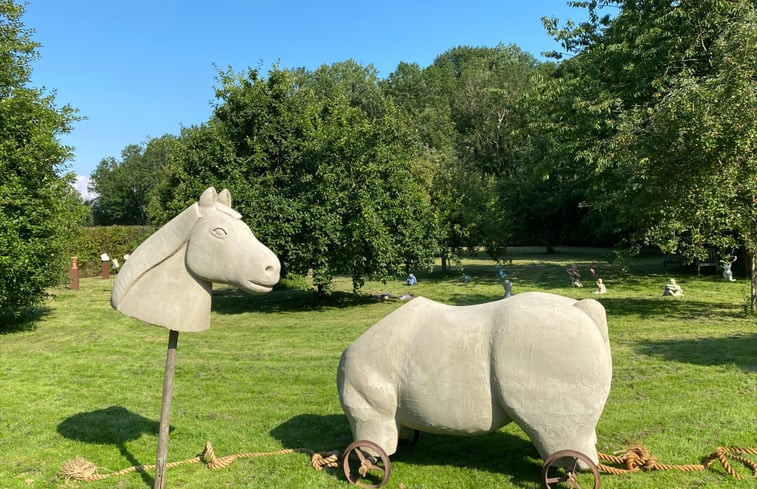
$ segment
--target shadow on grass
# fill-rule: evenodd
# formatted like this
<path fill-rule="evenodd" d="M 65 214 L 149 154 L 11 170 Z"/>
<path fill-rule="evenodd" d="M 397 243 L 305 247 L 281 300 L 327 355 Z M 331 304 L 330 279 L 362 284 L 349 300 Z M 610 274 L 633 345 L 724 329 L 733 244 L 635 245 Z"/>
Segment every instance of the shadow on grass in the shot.
<path fill-rule="evenodd" d="M 36 327 L 37 322 L 44 316 L 50 313 L 51 309 L 47 307 L 37 307 L 30 311 L 26 311 L 19 315 L 14 315 L 8 314 L 4 315 L 0 314 L 0 335 L 33 331 Z"/>
<path fill-rule="evenodd" d="M 285 448 L 308 448 L 319 452 L 322 451 L 343 450 L 348 444 L 352 442 L 349 424 L 345 415 L 330 415 L 302 414 L 293 417 L 269 431 L 272 436 L 281 442 Z"/>
<path fill-rule="evenodd" d="M 495 432 L 486 435 L 478 436 L 456 436 L 421 433 L 418 442 L 414 445 L 401 448 L 393 457 L 402 463 L 429 466 L 455 466 L 464 469 L 468 468 L 506 476 L 518 485 L 539 481 L 542 466 L 539 462 L 541 457 L 531 442 L 526 439 L 504 432 Z"/>
<path fill-rule="evenodd" d="M 533 445 L 526 439 L 505 432 L 496 432 L 481 436 L 452 436 L 421 433 L 418 442 L 413 445 L 399 447 L 397 452 L 391 456 L 391 460 L 413 465 L 432 466 L 453 466 L 501 474 L 521 483 L 538 481 L 541 473 L 540 456 Z M 270 431 L 271 435 L 279 440 L 285 448 L 308 448 L 319 451 L 343 450 L 353 441 L 346 415 L 326 415 L 304 414 L 293 417 Z M 343 478 L 342 468 L 328 469 Z"/>
<path fill-rule="evenodd" d="M 638 351 L 646 355 L 660 357 L 666 360 L 705 366 L 727 365 L 734 364 L 746 372 L 757 372 L 757 333 L 752 334 L 742 334 L 724 337 L 711 337 L 684 339 L 676 339 L 644 342 L 638 347 Z"/>
<path fill-rule="evenodd" d="M 476 305 L 491 302 L 502 299 L 504 296 L 504 291 L 502 295 L 482 294 L 474 294 L 466 293 L 454 294 L 444 301 L 447 304 L 457 306 Z"/>
<path fill-rule="evenodd" d="M 232 288 L 226 288 L 213 291 L 212 310 L 220 314 L 235 314 L 247 312 L 273 313 L 322 310 L 329 309 L 341 309 L 378 302 L 377 298 L 367 295 L 356 295 L 349 292 L 337 291 L 320 298 L 314 291 L 285 289 L 281 290 L 275 290 L 269 294 L 253 296 Z"/>
<path fill-rule="evenodd" d="M 669 319 L 690 320 L 716 316 L 720 318 L 743 319 L 744 315 L 743 310 L 739 304 L 714 304 L 710 302 L 694 301 L 685 298 L 681 299 L 669 297 L 643 298 L 615 298 L 604 296 L 597 298 L 605 308 L 609 317 L 635 315 L 646 319 L 661 315 Z"/>
<path fill-rule="evenodd" d="M 127 459 L 132 466 L 139 466 L 143 465 L 125 446 L 126 442 L 138 439 L 144 434 L 157 435 L 159 428 L 159 422 L 151 420 L 132 412 L 121 406 L 111 406 L 104 409 L 76 414 L 67 418 L 60 423 L 57 428 L 58 433 L 69 439 L 96 444 L 111 444 L 117 447 L 122 456 Z M 139 471 L 143 481 L 152 488 L 155 479 L 145 471 Z"/>

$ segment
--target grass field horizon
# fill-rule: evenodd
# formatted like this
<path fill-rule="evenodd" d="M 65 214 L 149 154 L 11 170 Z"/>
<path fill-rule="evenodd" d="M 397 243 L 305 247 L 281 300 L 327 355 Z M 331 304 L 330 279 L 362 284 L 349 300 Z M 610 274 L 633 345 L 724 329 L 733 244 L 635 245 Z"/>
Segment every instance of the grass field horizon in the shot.
<path fill-rule="evenodd" d="M 607 310 L 613 358 L 613 388 L 597 428 L 599 452 L 613 453 L 640 442 L 664 464 L 698 464 L 718 446 L 757 447 L 757 317 L 746 314 L 749 281 L 741 274 L 732 284 L 715 275 L 698 276 L 682 265 L 665 271 L 661 255 L 650 250 L 624 264 L 608 262 L 611 250 L 598 248 L 558 248 L 557 254 L 545 254 L 542 248 L 512 248 L 512 263 L 503 264 L 515 294 L 536 289 L 576 298 L 596 297 Z M 249 296 L 228 287 L 215 287 L 210 331 L 183 334 L 179 337 L 168 462 L 193 458 L 209 440 L 219 455 L 298 448 L 320 451 L 342 450 L 352 441 L 349 426 L 339 403 L 335 377 L 340 353 L 365 330 L 405 302 L 375 298 L 385 292 L 395 297 L 410 293 L 453 305 L 477 304 L 502 298 L 503 288 L 492 261 L 481 255 L 464 256 L 461 269 L 472 278 L 468 284 L 460 281 L 460 272 L 418 271 L 418 285 L 408 288 L 401 279 L 387 283 L 367 281 L 360 297 L 352 295 L 350 278 L 338 277 L 331 297 L 319 301 L 311 290 L 284 288 L 263 296 Z M 111 280 L 82 278 L 80 291 L 56 288 L 35 320 L 0 332 L 0 368 L 3 392 L 0 407 L 0 488 L 151 488 L 155 471 L 128 474 L 93 482 L 66 481 L 57 474 L 66 461 L 81 455 L 104 472 L 154 463 L 168 331 L 123 316 L 109 307 Z M 522 430 L 513 424 L 480 438 L 422 434 L 418 443 L 392 455 L 392 475 L 386 488 L 538 488 L 542 460 Z M 201 464 L 183 465 L 167 471 L 167 488 L 229 487 L 234 488 L 350 488 L 339 469 L 312 470 L 308 455 L 297 453 L 238 460 L 225 469 L 209 470 Z M 753 481 L 739 481 L 716 466 L 704 472 L 687 473 L 671 471 L 602 476 L 602 488 L 747 488 Z M 663 285 L 672 276 L 684 287 L 683 298 L 661 297 Z M 594 263 L 609 292 L 597 297 L 587 268 Z M 585 288 L 572 289 L 566 269 L 574 263 L 580 268 Z M 751 473 L 743 467 L 733 466 L 749 480 Z"/>

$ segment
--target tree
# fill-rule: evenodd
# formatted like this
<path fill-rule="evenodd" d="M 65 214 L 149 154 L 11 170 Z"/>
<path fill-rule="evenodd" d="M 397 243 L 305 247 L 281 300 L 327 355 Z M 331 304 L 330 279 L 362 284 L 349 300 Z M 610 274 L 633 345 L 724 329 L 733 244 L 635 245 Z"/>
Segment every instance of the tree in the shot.
<path fill-rule="evenodd" d="M 154 172 L 152 178 L 154 183 L 147 193 L 147 220 L 150 224 L 161 225 L 165 223 L 196 201 L 199 196 L 211 183 L 220 189 L 225 187 L 235 189 L 240 179 L 231 144 L 216 130 L 216 124 L 211 123 L 182 128 L 179 137 L 166 135 L 161 138 L 149 140 L 145 153 L 145 158 L 153 162 L 151 166 Z M 238 201 L 239 195 L 233 193 L 234 198 Z"/>
<path fill-rule="evenodd" d="M 554 252 L 556 244 L 594 245 L 611 243 L 622 234 L 614 218 L 614 208 L 593 206 L 596 195 L 592 162 L 586 158 L 588 147 L 593 147 L 593 141 L 602 141 L 608 134 L 603 124 L 598 124 L 596 115 L 582 102 L 592 88 L 592 83 L 584 83 L 583 65 L 569 59 L 560 64 L 544 63 L 517 109 L 521 114 L 522 123 L 515 132 L 513 144 L 519 148 L 520 155 L 511 173 L 507 203 L 512 215 L 528 217 L 515 220 L 513 233 L 520 237 L 521 243 L 544 243 L 548 253 Z"/>
<path fill-rule="evenodd" d="M 143 145 L 130 144 L 122 150 L 120 162 L 111 156 L 102 160 L 91 175 L 89 189 L 98 195 L 92 202 L 93 219 L 96 225 L 145 225 L 148 220 L 148 208 L 152 191 L 160 180 L 161 168 L 168 163 L 177 146 L 177 137 L 169 135 L 158 138 L 153 138 Z"/>
<path fill-rule="evenodd" d="M 595 127 L 605 128 L 604 137 L 595 139 L 595 144 L 585 146 L 581 157 L 592 163 L 600 198 L 593 201 L 596 206 L 618 206 L 619 216 L 635 233 L 636 242 L 655 244 L 667 252 L 677 252 L 692 260 L 704 257 L 710 248 L 724 255 L 745 249 L 752 283 L 751 310 L 757 309 L 757 199 L 757 158 L 754 144 L 757 134 L 757 86 L 753 75 L 757 70 L 757 8 L 751 0 L 718 1 L 710 0 L 669 2 L 658 0 L 645 2 L 625 1 L 602 2 L 619 6 L 621 11 L 614 19 L 605 18 L 590 26 L 559 34 L 579 51 L 570 62 L 581 67 L 580 83 L 588 88 L 577 104 L 592 118 Z M 577 2 L 588 8 L 595 20 L 598 2 Z"/>
<path fill-rule="evenodd" d="M 57 283 L 68 264 L 68 259 L 64 255 L 65 246 L 72 228 L 80 222 L 82 205 L 72 187 L 73 175 L 62 175 L 65 160 L 70 157 L 70 148 L 62 145 L 56 137 L 71 130 L 71 124 L 76 120 L 75 111 L 70 106 L 56 107 L 53 93 L 48 93 L 43 89 L 29 87 L 32 60 L 36 59 L 38 44 L 31 40 L 30 33 L 20 21 L 24 7 L 9 0 L 0 0 L 0 173 L 3 177 L 0 181 L 0 317 L 4 320 L 17 318 L 37 305 L 43 299 L 46 288 Z"/>
<path fill-rule="evenodd" d="M 527 90 L 538 67 L 536 60 L 516 47 L 500 45 L 494 48 L 456 47 L 438 56 L 432 65 L 421 72 L 416 66 L 401 63 L 384 85 L 384 89 L 409 116 L 410 122 L 427 148 L 427 153 L 421 161 L 436 165 L 427 184 L 440 228 L 441 255 L 444 264 L 448 255 L 463 247 L 485 246 L 492 258 L 497 259 L 504 257 L 514 216 L 507 212 L 508 180 L 521 155 L 513 135 L 523 122 L 520 118 L 522 113 L 516 110 Z"/>
<path fill-rule="evenodd" d="M 410 165 L 418 146 L 396 109 L 379 90 L 375 70 L 347 61 L 310 71 L 273 68 L 264 79 L 253 69 L 242 75 L 228 71 L 219 73 L 218 101 L 209 124 L 183 132 L 179 144 L 181 155 L 173 160 L 160 180 L 178 185 L 161 185 L 157 197 L 160 202 L 177 202 L 195 196 L 194 187 L 211 184 L 230 189 L 236 207 L 259 238 L 279 256 L 285 273 L 311 274 L 319 292 L 326 294 L 336 274 L 350 274 L 356 292 L 367 277 L 386 279 L 430 263 L 434 232 L 428 199 Z"/>

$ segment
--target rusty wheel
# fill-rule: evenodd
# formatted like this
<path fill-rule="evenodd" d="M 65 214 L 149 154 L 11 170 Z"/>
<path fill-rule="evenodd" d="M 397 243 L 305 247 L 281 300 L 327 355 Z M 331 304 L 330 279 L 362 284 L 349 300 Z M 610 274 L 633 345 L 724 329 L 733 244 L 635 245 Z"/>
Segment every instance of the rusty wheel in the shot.
<path fill-rule="evenodd" d="M 349 445 L 345 450 L 343 457 L 343 468 L 345 476 L 350 483 L 363 487 L 370 488 L 376 488 L 381 487 L 387 483 L 391 473 L 391 464 L 388 456 L 383 449 L 376 444 L 366 440 L 358 440 Z"/>
<path fill-rule="evenodd" d="M 597 467 L 587 456 L 580 452 L 572 450 L 562 450 L 552 454 L 545 460 L 542 472 L 543 488 L 548 489 L 563 487 L 578 489 L 592 488 L 595 489 L 600 489 L 600 475 Z M 582 470 L 579 465 L 579 461 L 585 464 L 589 470 Z M 563 482 L 565 485 L 558 485 Z"/>

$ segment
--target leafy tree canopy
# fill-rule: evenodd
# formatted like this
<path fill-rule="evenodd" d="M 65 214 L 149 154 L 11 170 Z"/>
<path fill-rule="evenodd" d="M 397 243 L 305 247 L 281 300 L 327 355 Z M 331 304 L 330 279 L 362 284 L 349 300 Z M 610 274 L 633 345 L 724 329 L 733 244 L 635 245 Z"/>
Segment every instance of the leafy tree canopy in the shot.
<path fill-rule="evenodd" d="M 311 71 L 273 68 L 265 78 L 253 69 L 242 75 L 228 71 L 219 73 L 218 103 L 209 124 L 186 131 L 181 138 L 182 157 L 174 159 L 161 179 L 165 182 L 183 182 L 183 187 L 159 184 L 158 201 L 191 201 L 204 184 L 230 188 L 236 206 L 259 237 L 278 254 L 287 273 L 312 274 L 319 291 L 326 292 L 335 274 L 351 274 L 356 291 L 361 287 L 364 277 L 389 278 L 413 268 L 427 266 L 432 249 L 433 229 L 428 199 L 411 165 L 417 145 L 394 106 L 382 95 L 374 69 L 346 61 Z"/>
<path fill-rule="evenodd" d="M 64 162 L 70 155 L 70 149 L 60 144 L 58 136 L 69 131 L 76 118 L 74 110 L 70 106 L 56 107 L 53 93 L 46 93 L 44 89 L 29 87 L 32 60 L 36 58 L 38 45 L 31 40 L 30 33 L 21 22 L 23 7 L 8 0 L 1 0 L 0 5 L 0 173 L 3 177 L 0 181 L 0 315 L 3 319 L 16 318 L 36 305 L 44 296 L 45 289 L 58 281 L 67 261 L 63 255 L 70 229 L 80 221 L 80 200 L 71 185 L 72 175 L 62 175 Z"/>
<path fill-rule="evenodd" d="M 637 241 L 659 245 L 664 251 L 681 253 L 690 259 L 703 258 L 709 249 L 716 249 L 723 257 L 745 248 L 752 273 L 752 309 L 757 303 L 757 279 L 754 257 L 757 252 L 757 160 L 754 144 L 757 134 L 757 86 L 754 75 L 757 71 L 757 7 L 751 0 L 707 0 L 670 2 L 607 1 L 620 7 L 619 15 L 588 35 L 584 28 L 560 35 L 579 47 L 578 54 L 561 67 L 572 79 L 571 92 L 576 98 L 571 108 L 586 117 L 595 136 L 578 150 L 578 157 L 591 164 L 595 189 L 593 204 L 599 207 L 617 207 L 621 218 L 636 234 Z M 580 2 L 594 12 L 599 2 Z"/>

